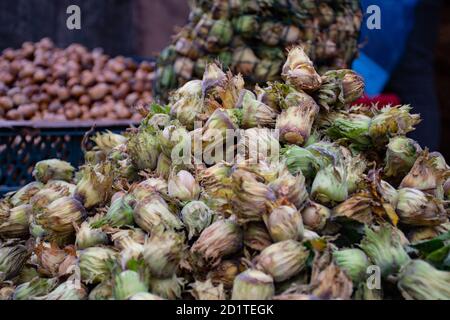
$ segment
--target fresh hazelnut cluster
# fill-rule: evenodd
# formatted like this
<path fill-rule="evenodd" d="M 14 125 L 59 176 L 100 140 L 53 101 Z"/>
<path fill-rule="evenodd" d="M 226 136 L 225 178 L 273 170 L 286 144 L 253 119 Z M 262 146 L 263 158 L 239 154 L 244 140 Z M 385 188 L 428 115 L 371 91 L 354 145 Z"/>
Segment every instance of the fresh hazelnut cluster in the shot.
<path fill-rule="evenodd" d="M 0 120 L 37 120 L 54 121 L 77 120 L 128 120 L 137 121 L 141 120 L 141 115 L 135 111 L 137 106 L 143 105 L 153 102 L 151 93 L 154 67 L 152 63 L 145 61 L 138 64 L 131 59 L 120 56 L 112 58 L 103 53 L 101 49 L 95 49 L 91 51 L 79 44 L 72 44 L 65 49 L 57 48 L 50 39 L 45 38 L 36 43 L 25 42 L 20 49 L 15 50 L 10 48 L 5 49 L 0 57 Z"/>

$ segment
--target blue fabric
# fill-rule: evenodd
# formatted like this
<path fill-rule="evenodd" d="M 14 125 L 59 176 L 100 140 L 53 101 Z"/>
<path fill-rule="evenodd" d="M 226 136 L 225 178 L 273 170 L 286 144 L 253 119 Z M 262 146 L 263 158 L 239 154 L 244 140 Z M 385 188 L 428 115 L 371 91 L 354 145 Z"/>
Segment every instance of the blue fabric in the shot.
<path fill-rule="evenodd" d="M 392 73 L 403 55 L 408 37 L 414 24 L 414 10 L 419 0 L 361 0 L 361 4 L 365 17 L 362 24 L 360 42 L 362 46 L 360 57 L 356 59 L 353 65 L 353 69 L 362 75 L 365 79 L 368 86 L 366 90 L 368 95 L 373 96 L 381 93 L 388 81 Z M 381 29 L 368 30 L 367 25 L 367 8 L 371 5 L 376 5 L 380 7 L 381 11 Z"/>

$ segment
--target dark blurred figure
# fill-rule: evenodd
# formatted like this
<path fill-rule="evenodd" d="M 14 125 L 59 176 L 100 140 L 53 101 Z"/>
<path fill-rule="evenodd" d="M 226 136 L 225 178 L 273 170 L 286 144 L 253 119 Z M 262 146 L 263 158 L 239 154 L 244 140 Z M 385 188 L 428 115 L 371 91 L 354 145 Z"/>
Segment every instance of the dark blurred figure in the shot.
<path fill-rule="evenodd" d="M 362 27 L 362 43 L 361 57 L 354 63 L 354 68 L 366 78 L 368 95 L 375 96 L 383 92 L 393 92 L 400 98 L 402 104 L 411 104 L 414 113 L 420 113 L 422 117 L 422 122 L 410 136 L 418 141 L 422 145 L 434 150 L 439 150 L 441 133 L 439 105 L 436 92 L 434 76 L 434 55 L 439 27 L 439 13 L 442 2 L 438 0 L 398 0 L 394 1 L 378 0 L 361 0 L 364 11 L 370 5 L 378 5 L 381 9 L 381 17 L 382 25 L 380 30 L 368 30 L 365 21 Z"/>
<path fill-rule="evenodd" d="M 427 147 L 431 150 L 438 150 L 440 146 L 441 132 L 441 118 L 439 104 L 436 89 L 434 63 L 434 54 L 438 35 L 440 16 L 440 10 L 442 3 L 440 0 L 422 0 L 418 4 L 415 10 L 415 22 L 406 45 L 405 51 L 398 65 L 392 74 L 386 90 L 397 93 L 403 103 L 411 104 L 416 112 L 421 114 L 422 118 L 422 122 L 418 125 L 416 130 L 409 135 L 419 141 L 422 145 Z"/>
<path fill-rule="evenodd" d="M 441 111 L 441 121 L 442 126 L 441 128 L 442 132 L 441 139 L 441 151 L 447 159 L 450 159 L 450 124 L 450 101 L 449 97 L 450 81 L 450 61 L 449 57 L 450 49 L 450 1 L 442 1 L 443 3 L 441 13 L 441 26 L 439 32 L 439 38 L 436 53 L 436 58 L 435 65 L 437 89 Z"/>

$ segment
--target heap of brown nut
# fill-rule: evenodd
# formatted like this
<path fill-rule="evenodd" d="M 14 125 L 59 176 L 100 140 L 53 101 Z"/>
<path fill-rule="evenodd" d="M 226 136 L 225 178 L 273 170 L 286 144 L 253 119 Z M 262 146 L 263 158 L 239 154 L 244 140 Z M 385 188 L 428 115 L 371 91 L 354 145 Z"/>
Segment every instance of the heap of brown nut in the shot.
<path fill-rule="evenodd" d="M 20 49 L 5 49 L 0 57 L 0 120 L 42 120 L 53 121 L 76 120 L 121 120 L 130 119 L 136 121 L 141 120 L 141 115 L 134 110 L 136 106 L 147 104 L 152 102 L 151 90 L 154 68 L 152 64 L 145 61 L 138 64 L 131 59 L 120 56 L 111 58 L 103 53 L 101 49 L 95 49 L 91 51 L 79 44 L 73 44 L 64 49 L 57 48 L 50 39 L 45 38 L 36 43 L 25 42 Z"/>

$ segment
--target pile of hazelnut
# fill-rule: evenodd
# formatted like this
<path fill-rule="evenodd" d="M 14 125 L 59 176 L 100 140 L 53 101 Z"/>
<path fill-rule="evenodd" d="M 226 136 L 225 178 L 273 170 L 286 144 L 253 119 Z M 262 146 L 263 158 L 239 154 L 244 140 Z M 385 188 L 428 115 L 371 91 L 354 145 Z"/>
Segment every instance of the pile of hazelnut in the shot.
<path fill-rule="evenodd" d="M 138 64 L 131 59 L 120 56 L 111 58 L 103 53 L 101 49 L 95 49 L 91 51 L 79 44 L 73 44 L 65 49 L 57 48 L 50 39 L 45 38 L 36 43 L 25 42 L 20 49 L 5 49 L 0 57 L 0 120 L 37 120 L 54 121 L 77 120 L 126 120 L 139 121 L 143 117 L 135 110 L 141 106 L 152 103 L 151 91 L 154 74 L 154 64 L 145 61 Z"/>

